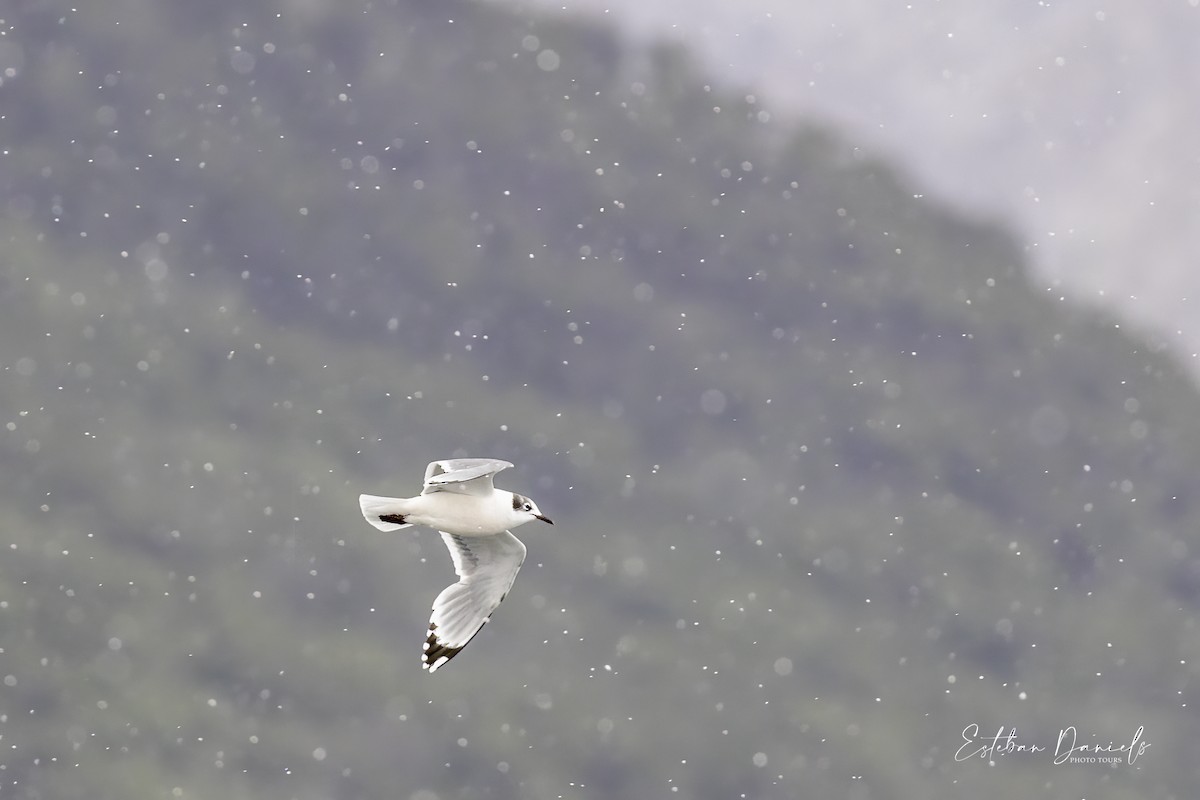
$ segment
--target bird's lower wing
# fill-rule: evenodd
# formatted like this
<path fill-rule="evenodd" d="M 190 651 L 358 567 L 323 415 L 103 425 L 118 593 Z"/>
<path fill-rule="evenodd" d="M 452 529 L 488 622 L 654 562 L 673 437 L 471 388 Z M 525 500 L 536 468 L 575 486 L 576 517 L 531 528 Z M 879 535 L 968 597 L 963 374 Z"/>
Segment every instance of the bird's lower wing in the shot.
<path fill-rule="evenodd" d="M 465 647 L 489 619 L 509 590 L 525 558 L 526 547 L 508 531 L 495 536 L 481 537 L 466 537 L 440 532 L 450 552 L 460 581 L 444 589 L 435 600 L 424 650 L 423 665 L 433 673 Z"/>

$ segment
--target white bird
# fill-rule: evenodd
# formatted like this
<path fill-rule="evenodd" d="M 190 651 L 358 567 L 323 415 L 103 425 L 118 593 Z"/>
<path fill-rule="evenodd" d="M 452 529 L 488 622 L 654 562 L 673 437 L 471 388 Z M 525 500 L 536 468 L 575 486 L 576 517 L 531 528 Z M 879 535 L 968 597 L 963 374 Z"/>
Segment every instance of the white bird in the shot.
<path fill-rule="evenodd" d="M 489 619 L 508 592 L 524 560 L 527 547 L 508 530 L 535 519 L 553 524 L 528 497 L 494 488 L 493 475 L 514 465 L 504 460 L 463 458 L 434 461 L 427 466 L 422 494 L 411 498 L 392 498 L 360 494 L 360 508 L 368 523 L 383 531 L 394 531 L 416 524 L 438 529 L 449 550 L 459 582 L 448 586 L 435 598 L 422 665 L 432 673 L 460 652 Z"/>

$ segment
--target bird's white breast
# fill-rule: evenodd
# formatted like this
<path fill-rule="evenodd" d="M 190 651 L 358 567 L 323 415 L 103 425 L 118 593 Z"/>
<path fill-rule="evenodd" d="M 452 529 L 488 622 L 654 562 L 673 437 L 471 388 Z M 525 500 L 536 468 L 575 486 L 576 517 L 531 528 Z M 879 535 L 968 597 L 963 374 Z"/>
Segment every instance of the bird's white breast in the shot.
<path fill-rule="evenodd" d="M 482 496 L 463 494 L 452 492 L 436 492 L 414 498 L 414 510 L 408 517 L 410 521 L 461 536 L 489 536 L 502 533 L 514 524 L 514 516 L 512 508 L 512 492 L 494 490 L 490 495 Z"/>

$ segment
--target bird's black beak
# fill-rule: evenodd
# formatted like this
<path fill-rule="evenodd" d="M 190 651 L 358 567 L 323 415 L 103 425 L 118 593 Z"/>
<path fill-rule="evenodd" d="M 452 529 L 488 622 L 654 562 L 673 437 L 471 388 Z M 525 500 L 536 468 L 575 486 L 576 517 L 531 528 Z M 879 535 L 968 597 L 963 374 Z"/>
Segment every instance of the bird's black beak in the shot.
<path fill-rule="evenodd" d="M 535 515 L 535 519 L 536 518 L 548 524 L 554 525 L 552 520 L 545 516 L 538 514 L 540 515 Z"/>

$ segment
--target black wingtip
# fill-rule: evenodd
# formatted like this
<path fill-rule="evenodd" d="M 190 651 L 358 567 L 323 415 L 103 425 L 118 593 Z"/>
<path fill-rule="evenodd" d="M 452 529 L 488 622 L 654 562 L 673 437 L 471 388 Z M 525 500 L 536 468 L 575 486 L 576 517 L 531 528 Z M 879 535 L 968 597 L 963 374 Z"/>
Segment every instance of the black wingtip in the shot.
<path fill-rule="evenodd" d="M 441 643 L 436 632 L 437 628 L 436 623 L 431 623 L 428 636 L 425 643 L 423 657 L 423 667 L 433 673 L 461 651 L 463 647 L 447 647 Z"/>

